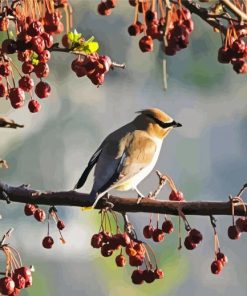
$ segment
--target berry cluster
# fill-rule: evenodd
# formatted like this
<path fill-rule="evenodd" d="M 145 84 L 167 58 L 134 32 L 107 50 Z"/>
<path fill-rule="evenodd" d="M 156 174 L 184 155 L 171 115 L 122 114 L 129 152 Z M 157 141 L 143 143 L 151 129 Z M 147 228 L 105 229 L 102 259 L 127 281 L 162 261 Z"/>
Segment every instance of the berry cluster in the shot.
<path fill-rule="evenodd" d="M 117 3 L 117 0 L 108 0 L 104 1 L 101 1 L 98 5 L 98 13 L 101 15 L 105 15 L 109 16 L 111 13 L 113 8 L 115 8 Z"/>
<path fill-rule="evenodd" d="M 129 4 L 135 8 L 135 15 L 133 23 L 128 28 L 128 32 L 130 36 L 136 36 L 144 32 L 144 36 L 139 40 L 139 46 L 142 52 L 149 52 L 153 51 L 154 45 L 153 39 L 165 43 L 164 52 L 168 55 L 173 55 L 179 50 L 187 47 L 189 43 L 189 36 L 195 27 L 191 17 L 190 11 L 178 4 L 173 4 L 167 15 L 163 1 L 158 1 L 157 7 L 156 9 L 155 1 L 151 1 L 129 0 Z M 116 1 L 109 0 L 101 3 L 98 6 L 98 13 L 102 15 L 110 15 L 111 9 L 116 6 Z M 138 15 L 142 13 L 143 17 L 142 23 Z"/>
<path fill-rule="evenodd" d="M 198 244 L 200 244 L 203 238 L 201 232 L 196 229 L 193 229 L 189 230 L 188 234 L 184 241 L 184 245 L 186 249 L 191 250 L 195 249 L 196 248 Z"/>
<path fill-rule="evenodd" d="M 172 221 L 165 218 L 165 220 L 162 225 L 162 226 L 161 230 L 158 225 L 158 221 L 155 229 L 151 224 L 151 218 L 149 225 L 146 225 L 143 229 L 143 234 L 145 238 L 150 239 L 152 238 L 154 242 L 160 242 L 164 240 L 165 236 L 165 234 L 171 234 L 173 231 L 174 230 Z"/>
<path fill-rule="evenodd" d="M 86 76 L 90 79 L 93 84 L 98 86 L 103 84 L 104 83 L 105 75 L 110 69 L 112 65 L 112 63 L 111 59 L 107 56 L 101 56 L 97 53 L 96 53 L 85 56 L 83 59 L 81 56 L 74 60 L 71 65 L 72 70 L 76 73 L 77 77 L 81 77 Z"/>
<path fill-rule="evenodd" d="M 149 255 L 150 246 L 137 239 L 135 232 L 131 231 L 127 232 L 121 232 L 114 212 L 109 211 L 111 212 L 115 220 L 117 232 L 114 234 L 110 231 L 106 231 L 106 221 L 110 222 L 109 215 L 107 210 L 103 210 L 101 213 L 101 225 L 99 233 L 93 235 L 91 239 L 91 245 L 93 248 L 97 248 L 101 250 L 101 255 L 105 257 L 110 257 L 114 251 L 119 251 L 120 249 L 120 254 L 115 257 L 115 262 L 118 267 L 122 267 L 126 265 L 127 258 L 125 257 L 128 256 L 128 261 L 130 266 L 137 267 L 137 269 L 133 271 L 131 278 L 134 284 L 141 284 L 145 281 L 146 283 L 150 283 L 157 279 L 160 279 L 164 277 L 163 271 L 157 267 L 156 260 L 152 251 L 152 256 Z M 150 258 L 155 258 L 155 264 L 152 263 Z M 145 270 L 140 268 L 145 264 Z M 124 249 L 127 256 L 123 255 L 123 251 Z M 112 229 L 111 225 L 110 223 L 109 228 Z"/>
<path fill-rule="evenodd" d="M 108 72 L 113 66 L 124 68 L 124 65 L 119 65 L 112 63 L 109 57 L 96 54 L 99 47 L 98 43 L 94 41 L 94 37 L 85 40 L 80 33 L 71 31 L 71 18 L 68 14 L 67 6 L 70 6 L 68 0 L 52 1 L 52 3 L 34 0 L 35 5 L 27 9 L 30 5 L 28 0 L 16 1 L 18 5 L 9 6 L 7 1 L 0 9 L 0 31 L 7 31 L 7 38 L 3 40 L 0 52 L 0 97 L 4 97 L 10 101 L 12 107 L 16 109 L 23 107 L 25 103 L 25 93 L 28 93 L 30 99 L 28 105 L 29 111 L 33 113 L 39 112 L 41 108 L 40 99 L 48 98 L 51 92 L 51 86 L 43 79 L 48 77 L 50 71 L 48 63 L 51 58 L 51 52 L 57 51 L 62 52 L 72 52 L 78 54 L 79 58 L 72 63 L 72 68 L 76 73 L 78 77 L 88 76 L 94 85 L 100 86 L 104 81 L 104 74 Z M 59 43 L 54 43 L 54 37 L 64 31 L 64 25 L 62 21 L 62 9 L 66 14 L 66 30 L 68 33 L 63 36 L 61 42 L 64 47 L 59 47 Z M 20 68 L 11 60 L 10 55 L 17 53 L 18 60 L 22 63 Z M 11 20 L 14 22 L 15 34 L 10 34 L 9 28 Z M 16 83 L 15 75 L 21 76 Z M 34 93 L 38 97 L 34 98 Z M 80 63 L 84 61 L 83 65 Z"/>
<path fill-rule="evenodd" d="M 18 296 L 21 289 L 27 288 L 32 285 L 32 275 L 33 267 L 32 269 L 22 265 L 21 258 L 18 252 L 12 247 L 8 244 L 4 243 L 5 239 L 10 236 L 9 235 L 12 229 L 6 233 L 2 241 L 0 246 L 0 250 L 5 254 L 6 260 L 5 272 L 1 273 L 5 275 L 4 277 L 0 278 L 0 291 L 1 295 L 5 295 Z"/>
<path fill-rule="evenodd" d="M 234 28 L 230 28 L 227 32 L 226 37 L 222 46 L 222 47 L 219 48 L 218 53 L 218 61 L 221 63 L 228 64 L 226 63 L 231 63 L 235 72 L 239 74 L 243 74 L 247 73 L 247 61 L 246 63 L 247 55 L 247 45 L 244 40 L 241 36 L 241 33 L 238 33 Z"/>
<path fill-rule="evenodd" d="M 60 236 L 60 240 L 62 243 L 66 243 L 62 235 L 61 231 L 65 228 L 65 224 L 63 220 L 60 219 L 57 213 L 57 209 L 53 206 L 54 207 L 50 207 L 48 215 L 48 229 L 47 236 L 45 236 L 42 242 L 43 247 L 47 249 L 51 249 L 54 243 L 54 242 L 53 238 L 49 235 L 50 229 L 50 219 L 53 219 L 59 232 Z M 29 216 L 33 215 L 36 220 L 40 222 L 44 222 L 46 219 L 46 214 L 44 210 L 32 204 L 26 204 L 24 208 L 24 211 L 25 215 Z"/>

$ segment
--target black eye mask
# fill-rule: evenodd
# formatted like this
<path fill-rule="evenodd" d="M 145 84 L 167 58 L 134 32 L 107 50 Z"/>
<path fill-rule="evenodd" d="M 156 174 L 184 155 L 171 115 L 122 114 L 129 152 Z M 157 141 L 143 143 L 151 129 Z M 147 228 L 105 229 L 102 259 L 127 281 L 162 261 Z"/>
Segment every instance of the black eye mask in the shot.
<path fill-rule="evenodd" d="M 165 128 L 174 127 L 180 127 L 183 125 L 179 123 L 177 123 L 177 122 L 173 120 L 174 121 L 165 123 L 156 118 L 149 114 L 146 114 L 146 116 L 152 119 L 161 127 L 165 129 Z"/>

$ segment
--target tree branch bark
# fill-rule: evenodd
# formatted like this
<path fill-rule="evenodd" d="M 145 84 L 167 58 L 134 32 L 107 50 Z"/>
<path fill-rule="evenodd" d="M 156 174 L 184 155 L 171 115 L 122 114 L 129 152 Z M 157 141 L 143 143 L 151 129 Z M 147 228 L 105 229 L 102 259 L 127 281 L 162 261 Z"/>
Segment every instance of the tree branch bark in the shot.
<path fill-rule="evenodd" d="M 181 210 L 186 215 L 197 215 L 201 216 L 218 215 L 231 215 L 231 201 L 191 201 L 179 202 L 159 200 L 149 199 L 142 199 L 138 205 L 137 202 L 137 198 L 109 196 L 107 201 L 113 204 L 113 210 L 119 212 L 142 212 L 178 215 L 178 211 Z M 4 200 L 8 199 L 13 202 L 38 204 L 47 205 L 74 206 L 79 207 L 87 207 L 92 205 L 93 201 L 91 201 L 88 194 L 71 191 L 51 192 L 53 191 L 42 191 L 31 189 L 26 185 L 23 185 L 18 187 L 10 186 L 0 181 L 0 199 Z M 243 205 L 236 205 L 234 211 L 236 216 L 244 216 L 245 214 Z M 103 198 L 97 204 L 96 209 L 100 209 L 104 207 L 105 204 Z"/>
<path fill-rule="evenodd" d="M 13 120 L 6 117 L 0 117 L 0 127 L 5 128 L 14 128 L 14 129 L 18 128 L 22 128 L 25 126 L 17 123 Z"/>

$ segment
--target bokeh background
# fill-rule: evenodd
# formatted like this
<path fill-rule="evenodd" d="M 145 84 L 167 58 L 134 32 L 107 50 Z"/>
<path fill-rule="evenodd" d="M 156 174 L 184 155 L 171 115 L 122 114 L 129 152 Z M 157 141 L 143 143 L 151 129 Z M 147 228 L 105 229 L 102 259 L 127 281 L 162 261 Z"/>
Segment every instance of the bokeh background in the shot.
<path fill-rule="evenodd" d="M 96 8 L 99 1 L 81 1 L 71 0 L 74 11 L 74 27 L 86 37 L 94 36 L 100 43 L 100 53 L 110 55 L 114 61 L 126 63 L 127 70 L 117 69 L 108 74 L 104 85 L 97 89 L 87 78 L 77 78 L 69 68 L 73 58 L 70 54 L 54 53 L 50 62 L 51 74 L 48 79 L 52 86 L 52 95 L 42 105 L 42 111 L 38 114 L 29 114 L 27 107 L 14 111 L 5 100 L 0 100 L 0 112 L 26 125 L 22 130 L 0 130 L 0 156 L 8 161 L 9 170 L 0 170 L 0 179 L 12 185 L 29 184 L 36 189 L 53 190 L 68 190 L 73 187 L 92 154 L 107 134 L 133 119 L 136 111 L 144 108 L 155 107 L 161 108 L 183 124 L 183 128 L 172 131 L 163 147 L 156 168 L 172 176 L 178 186 L 184 193 L 187 200 L 227 200 L 230 193 L 234 195 L 247 180 L 246 168 L 247 164 L 246 150 L 247 142 L 247 95 L 246 76 L 237 75 L 229 65 L 222 65 L 217 62 L 217 50 L 220 46 L 220 36 L 194 15 L 195 27 L 189 48 L 180 52 L 176 56 L 167 58 L 168 90 L 163 89 L 163 63 L 164 55 L 156 42 L 154 53 L 142 54 L 138 46 L 138 39 L 127 35 L 127 29 L 135 13 L 125 0 L 121 0 L 109 18 L 97 15 Z M 189 222 L 203 232 L 204 240 L 195 251 L 177 250 L 177 230 L 161 244 L 151 243 L 156 253 L 160 267 L 165 270 L 165 279 L 149 285 L 133 286 L 130 277 L 133 268 L 127 267 L 122 269 L 115 267 L 114 257 L 102 258 L 97 250 L 90 248 L 90 237 L 98 231 L 99 221 L 98 214 L 93 212 L 82 212 L 77 208 L 58 208 L 66 224 L 64 234 L 67 244 L 61 245 L 55 226 L 51 230 L 55 240 L 54 248 L 48 250 L 42 249 L 41 242 L 47 231 L 46 224 L 38 223 L 32 218 L 23 215 L 23 205 L 13 204 L 6 206 L 2 201 L 0 211 L 3 218 L 0 223 L 3 234 L 11 225 L 15 230 L 10 242 L 19 250 L 26 265 L 33 264 L 36 268 L 33 287 L 24 291 L 23 295 L 47 296 L 68 295 L 141 295 L 175 295 L 246 295 L 247 284 L 246 279 L 247 266 L 246 247 L 247 241 L 244 234 L 239 241 L 230 241 L 227 237 L 227 228 L 231 222 L 231 217 L 216 217 L 222 251 L 229 257 L 229 262 L 220 276 L 211 275 L 210 265 L 214 257 L 213 248 L 213 234 L 208 217 L 189 217 Z M 148 222 L 149 216 L 145 214 L 133 214 L 129 217 L 142 238 L 142 227 Z M 139 186 L 143 194 L 153 190 L 158 183 L 154 172 Z M 83 191 L 90 191 L 93 179 L 91 175 Z M 169 191 L 163 191 L 159 198 L 167 198 Z M 3 255 L 0 263 L 4 270 Z M 130 192 L 129 196 L 135 196 L 135 192 Z"/>

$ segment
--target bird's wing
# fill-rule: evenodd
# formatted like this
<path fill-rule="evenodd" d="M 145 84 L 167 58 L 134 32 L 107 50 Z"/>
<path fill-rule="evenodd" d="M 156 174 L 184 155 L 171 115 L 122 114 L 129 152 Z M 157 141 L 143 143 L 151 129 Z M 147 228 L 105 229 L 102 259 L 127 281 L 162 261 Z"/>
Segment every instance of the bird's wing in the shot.
<path fill-rule="evenodd" d="M 92 191 L 95 194 L 99 194 L 107 191 L 119 185 L 134 176 L 138 173 L 149 164 L 152 160 L 156 150 L 156 143 L 143 131 L 138 130 L 133 132 L 129 133 L 119 141 L 109 139 L 107 144 L 104 148 L 100 156 L 95 169 L 95 176 L 94 185 Z"/>
<path fill-rule="evenodd" d="M 97 162 L 102 151 L 102 143 L 100 147 L 98 148 L 89 161 L 87 166 L 74 188 L 74 189 L 78 189 L 82 187 L 86 181 L 87 178 L 90 172 L 94 166 Z"/>

